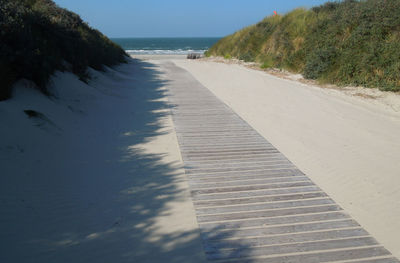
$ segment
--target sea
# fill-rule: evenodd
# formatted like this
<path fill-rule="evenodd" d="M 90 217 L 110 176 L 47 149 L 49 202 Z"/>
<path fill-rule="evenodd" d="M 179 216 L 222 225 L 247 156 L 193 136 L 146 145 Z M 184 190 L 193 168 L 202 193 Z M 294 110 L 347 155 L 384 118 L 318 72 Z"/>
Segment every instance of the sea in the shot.
<path fill-rule="evenodd" d="M 137 55 L 185 55 L 189 53 L 203 53 L 207 50 L 221 38 L 214 37 L 199 37 L 195 38 L 111 38 L 111 40 L 120 45 L 128 54 Z"/>

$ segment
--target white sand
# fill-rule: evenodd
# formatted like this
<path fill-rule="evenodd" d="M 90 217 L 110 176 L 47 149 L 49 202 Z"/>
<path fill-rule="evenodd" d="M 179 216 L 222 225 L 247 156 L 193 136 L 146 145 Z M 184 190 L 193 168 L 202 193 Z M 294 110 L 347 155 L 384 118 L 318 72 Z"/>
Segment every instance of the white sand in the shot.
<path fill-rule="evenodd" d="M 26 87 L 28 83 L 21 82 L 16 89 L 15 96 L 10 100 L 0 102 L 0 243 L 1 247 L 0 262 L 205 262 L 195 216 L 182 167 L 182 162 L 164 91 L 166 83 L 157 66 L 142 61 L 120 66 L 115 70 L 109 69 L 106 73 L 90 72 L 94 78 L 88 86 L 69 73 L 57 73 L 52 81 L 57 98 L 48 98 L 34 90 Z M 41 113 L 41 117 L 29 118 L 22 110 L 34 110 Z"/>
<path fill-rule="evenodd" d="M 387 248 L 396 256 L 400 257 L 400 115 L 400 95 L 385 95 L 385 101 L 390 100 L 390 106 L 383 101 L 371 101 L 358 96 L 350 96 L 344 92 L 309 86 L 293 81 L 278 78 L 259 71 L 248 69 L 243 66 L 201 61 L 175 60 L 177 65 L 187 70 L 218 97 L 227 104 L 269 141 L 273 144 L 325 191 Z"/>

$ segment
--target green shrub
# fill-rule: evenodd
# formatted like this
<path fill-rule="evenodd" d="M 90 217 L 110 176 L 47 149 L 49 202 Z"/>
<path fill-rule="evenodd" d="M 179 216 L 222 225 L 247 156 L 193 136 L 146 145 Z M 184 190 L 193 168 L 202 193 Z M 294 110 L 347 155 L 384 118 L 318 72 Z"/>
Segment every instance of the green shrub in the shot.
<path fill-rule="evenodd" d="M 329 47 L 331 48 L 319 49 L 318 49 L 312 52 L 306 59 L 306 64 L 304 70 L 304 75 L 306 78 L 313 79 L 317 79 L 321 77 L 322 75 L 328 71 L 334 62 L 336 55 L 336 53 L 333 47 Z"/>
<path fill-rule="evenodd" d="M 87 68 L 91 67 L 98 70 L 102 69 L 103 65 L 111 66 L 125 61 L 125 52 L 98 31 L 89 27 L 79 16 L 65 9 L 59 8 L 52 0 L 0 0 L 0 26 L 1 30 L 0 39 L 0 79 L 2 79 L 2 85 L 0 89 L 0 99 L 5 99 L 11 96 L 11 88 L 15 81 L 22 78 L 32 80 L 43 93 L 48 94 L 47 83 L 51 75 L 57 70 L 70 70 L 84 80 L 88 80 Z M 67 63 L 71 67 L 65 67 Z"/>
<path fill-rule="evenodd" d="M 263 69 L 270 68 L 274 67 L 274 58 L 270 56 L 265 56 L 262 60 L 261 68 Z"/>
<path fill-rule="evenodd" d="M 254 61 L 254 56 L 252 52 L 250 51 L 249 51 L 245 53 L 240 55 L 239 58 L 241 60 L 246 61 L 244 62 L 249 62 Z"/>
<path fill-rule="evenodd" d="M 208 50 L 210 54 L 216 56 L 224 56 L 226 53 L 243 60 L 260 62 L 263 67 L 280 67 L 295 72 L 303 73 L 308 78 L 321 80 L 341 85 L 360 85 L 368 87 L 375 87 L 385 90 L 400 91 L 400 76 L 399 72 L 400 58 L 400 0 L 368 0 L 362 1 L 346 0 L 338 2 L 329 2 L 309 10 L 301 9 L 294 10 L 282 16 L 269 16 L 256 25 L 250 26 L 222 39 Z"/>

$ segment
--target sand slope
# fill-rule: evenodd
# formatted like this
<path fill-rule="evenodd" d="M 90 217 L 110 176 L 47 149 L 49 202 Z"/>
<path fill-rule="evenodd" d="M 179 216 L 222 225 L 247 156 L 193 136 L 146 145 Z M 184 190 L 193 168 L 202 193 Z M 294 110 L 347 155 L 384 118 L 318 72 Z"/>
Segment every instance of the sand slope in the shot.
<path fill-rule="evenodd" d="M 259 71 L 249 69 L 242 66 L 200 61 L 175 60 L 177 65 L 187 70 L 218 97 L 227 104 L 285 155 L 336 201 L 388 249 L 396 256 L 400 258 L 400 136 L 400 114 L 393 108 L 377 103 L 371 103 L 360 97 L 352 97 L 340 92 L 309 86 L 296 82 L 275 77 Z M 400 99 L 395 99 L 391 102 L 400 105 Z"/>
<path fill-rule="evenodd" d="M 52 82 L 56 97 L 48 98 L 34 90 L 27 88 L 28 83 L 23 82 L 18 85 L 15 96 L 11 100 L 0 102 L 0 243 L 1 247 L 0 262 L 167 262 L 198 262 L 202 262 L 204 258 L 194 212 L 187 188 L 180 155 L 165 93 L 165 86 L 167 82 L 157 66 L 149 63 L 136 61 L 102 73 L 90 71 L 94 78 L 88 86 L 69 73 L 57 73 Z M 33 110 L 41 114 L 37 116 L 29 118 L 23 110 Z"/>

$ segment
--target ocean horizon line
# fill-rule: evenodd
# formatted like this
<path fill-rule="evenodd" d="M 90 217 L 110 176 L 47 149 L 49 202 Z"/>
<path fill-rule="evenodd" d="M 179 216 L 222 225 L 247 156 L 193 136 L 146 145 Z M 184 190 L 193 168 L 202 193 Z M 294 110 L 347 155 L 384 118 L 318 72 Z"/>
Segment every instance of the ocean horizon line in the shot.
<path fill-rule="evenodd" d="M 178 37 L 180 36 L 160 37 L 155 36 L 153 37 L 108 37 L 111 39 L 197 39 L 212 38 L 216 39 L 218 38 L 222 38 L 225 36 L 213 36 L 195 37 Z"/>
<path fill-rule="evenodd" d="M 112 38 L 111 40 L 120 45 L 128 54 L 147 55 L 155 54 L 158 55 L 170 54 L 175 55 L 185 55 L 191 53 L 200 53 L 202 54 L 218 41 L 220 40 L 220 38 L 214 37 L 199 37 L 191 38 L 187 37 L 183 38 L 182 37 L 176 38 L 168 37 L 170 38 L 157 37 L 159 38 L 149 38 Z"/>
<path fill-rule="evenodd" d="M 204 54 L 205 51 L 208 51 L 206 50 L 190 50 L 192 49 L 184 50 L 154 50 L 148 49 L 150 50 L 125 50 L 128 54 L 133 55 L 186 55 L 190 53 L 197 53 Z"/>

